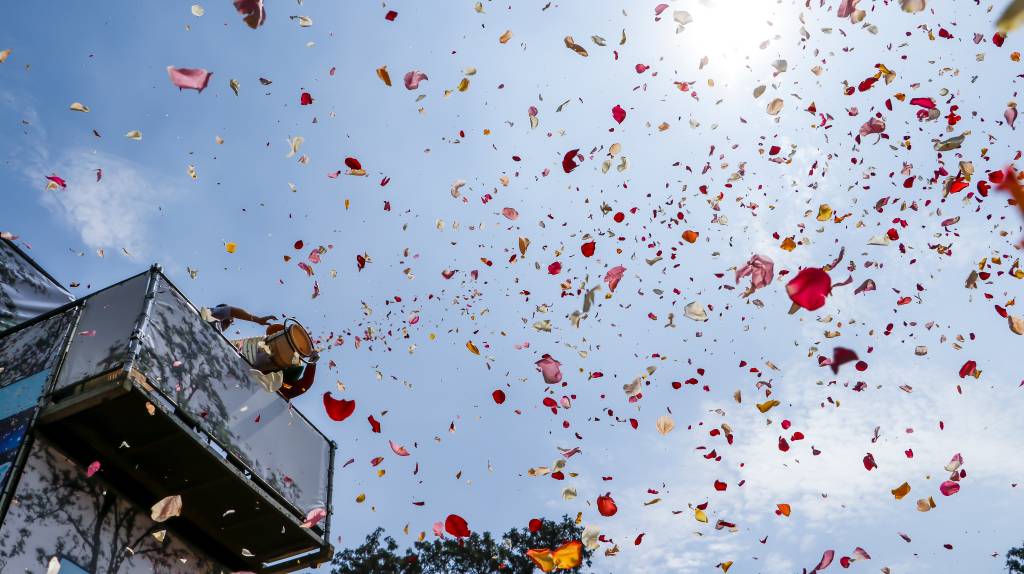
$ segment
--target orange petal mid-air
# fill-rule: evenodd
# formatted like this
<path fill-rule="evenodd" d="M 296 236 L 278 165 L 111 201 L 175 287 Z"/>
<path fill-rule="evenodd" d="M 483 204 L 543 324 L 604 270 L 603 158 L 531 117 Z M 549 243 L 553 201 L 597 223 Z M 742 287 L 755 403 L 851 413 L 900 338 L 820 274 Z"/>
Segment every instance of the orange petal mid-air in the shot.
<path fill-rule="evenodd" d="M 576 540 L 564 544 L 553 551 L 547 548 L 539 549 L 531 549 L 526 552 L 527 556 L 544 572 L 551 572 L 555 570 L 570 569 L 578 567 L 582 562 L 583 552 L 582 554 L 583 546 L 581 541 Z"/>

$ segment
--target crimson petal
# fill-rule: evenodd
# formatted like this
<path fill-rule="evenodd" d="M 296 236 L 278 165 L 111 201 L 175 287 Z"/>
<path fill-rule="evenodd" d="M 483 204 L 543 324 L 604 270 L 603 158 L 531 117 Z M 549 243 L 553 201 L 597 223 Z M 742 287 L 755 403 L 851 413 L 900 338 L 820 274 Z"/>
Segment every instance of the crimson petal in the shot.
<path fill-rule="evenodd" d="M 324 393 L 323 398 L 324 406 L 328 416 L 335 421 L 342 421 L 352 415 L 355 409 L 355 401 L 351 401 L 342 399 L 334 399 L 329 391 Z"/>

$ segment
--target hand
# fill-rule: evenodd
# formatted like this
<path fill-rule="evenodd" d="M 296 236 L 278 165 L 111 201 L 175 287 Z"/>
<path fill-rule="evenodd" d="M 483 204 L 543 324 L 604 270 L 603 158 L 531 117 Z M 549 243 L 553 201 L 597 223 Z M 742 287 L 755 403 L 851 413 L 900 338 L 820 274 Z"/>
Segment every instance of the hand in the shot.
<path fill-rule="evenodd" d="M 262 325 L 268 325 L 272 321 L 276 321 L 276 316 L 270 315 L 265 316 L 255 317 L 255 322 Z"/>

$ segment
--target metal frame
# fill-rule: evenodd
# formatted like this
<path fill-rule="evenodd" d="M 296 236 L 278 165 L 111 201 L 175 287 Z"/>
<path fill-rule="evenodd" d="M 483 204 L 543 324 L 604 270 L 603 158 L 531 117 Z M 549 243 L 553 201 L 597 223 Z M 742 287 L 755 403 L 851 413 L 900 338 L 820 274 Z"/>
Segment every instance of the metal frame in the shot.
<path fill-rule="evenodd" d="M 158 290 L 166 286 L 171 289 L 199 316 L 199 311 L 189 298 L 168 279 L 159 265 L 154 264 L 146 271 L 136 274 L 0 332 L 0 340 L 32 326 L 73 310 L 75 315 L 60 347 L 60 354 L 45 383 L 43 396 L 30 424 L 29 431 L 16 458 L 7 486 L 0 494 L 0 525 L 5 517 L 36 434 L 35 425 L 40 422 L 51 422 L 87 408 L 95 404 L 135 390 L 144 394 L 158 396 L 164 401 L 153 401 L 158 408 L 184 432 L 199 433 L 196 438 L 210 454 L 218 457 L 247 486 L 262 495 L 280 513 L 299 526 L 304 518 L 300 510 L 287 500 L 250 467 L 224 447 L 191 416 L 178 407 L 160 388 L 150 385 L 143 386 L 129 376 L 138 361 Z M 57 404 L 52 401 L 57 378 L 62 371 L 66 357 L 75 339 L 80 320 L 91 298 L 105 291 L 136 279 L 144 274 L 149 275 L 143 306 L 128 342 L 128 355 L 124 364 L 69 384 L 61 391 L 69 391 Z M 315 529 L 306 529 L 314 540 L 319 540 L 320 548 L 318 552 L 287 559 L 282 562 L 260 567 L 259 571 L 266 574 L 290 571 L 330 560 L 334 550 L 330 541 L 330 528 L 333 515 L 333 491 L 337 443 L 329 438 L 301 412 L 289 404 L 288 409 L 323 438 L 330 448 L 328 455 L 326 506 L 327 513 L 320 536 Z M 121 370 L 126 377 L 92 389 L 81 391 L 81 384 Z M 14 249 L 56 285 L 64 287 L 9 240 Z M 220 337 L 241 359 L 245 360 L 222 332 L 215 329 Z"/>
<path fill-rule="evenodd" d="M 9 328 L 0 332 L 0 339 L 57 315 L 77 306 L 84 305 L 90 298 L 114 287 L 116 287 L 128 282 L 148 272 L 146 271 L 134 275 L 89 294 L 83 298 L 74 300 Z"/>

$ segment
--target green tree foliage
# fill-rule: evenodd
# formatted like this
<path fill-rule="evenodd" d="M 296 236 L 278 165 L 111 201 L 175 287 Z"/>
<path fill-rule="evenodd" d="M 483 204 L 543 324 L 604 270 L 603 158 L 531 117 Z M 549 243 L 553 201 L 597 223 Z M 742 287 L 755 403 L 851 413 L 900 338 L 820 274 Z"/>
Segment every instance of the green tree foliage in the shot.
<path fill-rule="evenodd" d="M 332 574 L 491 574 L 496 572 L 512 574 L 529 574 L 537 570 L 525 552 L 532 548 L 556 548 L 567 542 L 580 539 L 583 530 L 569 517 L 564 515 L 559 522 L 542 519 L 540 529 L 531 533 L 528 528 L 512 529 L 505 533 L 501 539 L 495 540 L 489 532 L 473 533 L 469 537 L 458 540 L 446 538 L 420 542 L 400 554 L 398 543 L 379 528 L 370 534 L 362 545 L 338 552 L 332 560 Z M 591 551 L 584 549 L 584 566 L 590 566 Z M 582 571 L 582 567 L 561 572 L 577 573 Z"/>
<path fill-rule="evenodd" d="M 1006 570 L 1012 574 L 1024 574 L 1024 546 L 1011 548 L 1006 555 Z"/>

